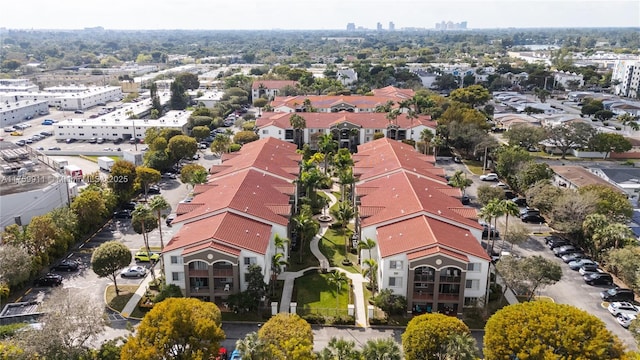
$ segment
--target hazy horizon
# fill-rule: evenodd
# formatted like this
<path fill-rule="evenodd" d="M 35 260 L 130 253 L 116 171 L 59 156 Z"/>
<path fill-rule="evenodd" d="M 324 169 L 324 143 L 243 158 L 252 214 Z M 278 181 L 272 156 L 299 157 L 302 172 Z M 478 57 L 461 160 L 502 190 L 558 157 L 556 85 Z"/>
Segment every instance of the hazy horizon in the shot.
<path fill-rule="evenodd" d="M 22 16 L 25 12 L 23 3 L 13 2 L 4 3 L 0 23 L 1 28 L 21 30 L 81 30 L 85 28 L 103 27 L 108 30 L 345 30 L 348 22 L 370 30 L 376 29 L 377 23 L 381 23 L 383 30 L 389 30 L 389 22 L 394 22 L 396 31 L 405 28 L 434 29 L 436 23 L 450 21 L 454 23 L 467 22 L 467 29 L 550 28 L 619 28 L 640 27 L 640 1 L 634 0 L 536 0 L 510 1 L 456 0 L 442 1 L 396 0 L 392 2 L 377 0 L 326 0 L 322 2 L 305 3 L 291 0 L 238 0 L 222 3 L 201 0 L 183 1 L 158 0 L 151 3 L 130 2 L 123 0 L 114 0 L 101 6 L 79 0 L 64 0 L 57 2 L 38 0 L 29 0 L 29 9 L 38 9 L 47 16 Z"/>

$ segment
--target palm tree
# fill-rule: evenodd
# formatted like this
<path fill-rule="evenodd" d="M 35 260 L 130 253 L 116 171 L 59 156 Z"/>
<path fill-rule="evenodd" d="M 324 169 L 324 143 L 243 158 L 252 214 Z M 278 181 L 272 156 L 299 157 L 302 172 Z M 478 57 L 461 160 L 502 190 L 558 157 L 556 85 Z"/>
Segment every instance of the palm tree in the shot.
<path fill-rule="evenodd" d="M 499 199 L 492 199 L 480 210 L 479 217 L 487 222 L 489 227 L 488 234 L 488 241 L 492 241 L 491 248 L 487 247 L 489 251 L 489 255 L 493 253 L 493 242 L 494 240 L 492 234 L 491 228 L 492 224 L 492 220 L 498 218 L 500 210 L 499 209 Z"/>
<path fill-rule="evenodd" d="M 478 350 L 475 339 L 468 333 L 454 333 L 448 337 L 445 347 L 445 360 L 473 360 L 477 359 Z"/>
<path fill-rule="evenodd" d="M 348 169 L 338 172 L 338 180 L 340 184 L 341 188 L 341 201 L 345 202 L 345 198 L 347 191 L 347 187 L 348 185 L 352 185 L 355 181 L 355 177 L 353 176 L 353 172 L 351 168 L 348 168 Z M 351 192 L 351 189 L 349 189 L 349 192 Z"/>
<path fill-rule="evenodd" d="M 150 209 L 145 205 L 137 205 L 131 214 L 132 216 L 132 225 L 139 225 L 141 229 L 141 233 L 143 237 L 143 241 L 148 255 L 151 257 L 151 253 L 150 249 L 146 223 L 147 220 L 153 215 Z M 151 269 L 151 273 L 154 284 L 155 282 L 155 271 Z"/>
<path fill-rule="evenodd" d="M 425 155 L 428 155 L 431 142 L 433 140 L 434 136 L 433 132 L 430 129 L 426 128 L 421 131 L 420 136 L 420 140 L 425 143 L 424 144 L 425 149 L 424 152 Z"/>
<path fill-rule="evenodd" d="M 263 359 L 266 354 L 265 353 L 264 345 L 258 337 L 258 334 L 255 332 L 247 334 L 243 339 L 238 339 L 236 342 L 236 347 L 240 353 L 242 359 L 253 360 L 258 360 Z"/>
<path fill-rule="evenodd" d="M 377 244 L 376 243 L 373 239 L 369 238 L 365 238 L 365 239 L 360 241 L 358 244 L 358 249 L 360 250 L 364 249 L 368 250 L 368 258 L 372 258 L 371 251 Z"/>
<path fill-rule="evenodd" d="M 272 256 L 271 263 L 271 293 L 274 294 L 275 290 L 275 286 L 277 279 L 278 275 L 282 273 L 282 267 L 290 264 L 285 260 L 285 255 L 282 253 L 276 253 Z"/>
<path fill-rule="evenodd" d="M 309 238 L 313 237 L 318 230 L 319 226 L 312 218 L 310 211 L 305 211 L 303 210 L 297 215 L 293 218 L 294 224 L 300 237 L 300 254 L 299 263 L 303 262 L 304 251 L 304 247 L 305 241 Z"/>
<path fill-rule="evenodd" d="M 378 264 L 373 258 L 369 258 L 364 260 L 364 264 L 367 265 L 367 268 L 363 270 L 363 276 L 368 277 L 369 279 L 369 284 L 371 288 L 372 293 L 376 294 L 377 288 L 377 276 Z"/>
<path fill-rule="evenodd" d="M 391 338 L 380 338 L 376 339 L 371 339 L 367 341 L 364 345 L 362 349 L 362 353 L 365 360 L 401 360 L 402 357 L 399 344 L 395 340 Z"/>
<path fill-rule="evenodd" d="M 505 217 L 505 228 L 502 241 L 502 249 L 504 249 L 504 245 L 505 239 L 508 233 L 509 217 L 512 216 L 517 216 L 520 214 L 520 210 L 518 206 L 514 202 L 509 200 L 504 199 L 499 202 L 499 206 L 501 207 L 501 211 Z"/>
<path fill-rule="evenodd" d="M 289 239 L 281 237 L 279 234 L 275 234 L 274 239 L 274 246 L 276 250 L 280 249 L 284 251 L 286 247 L 286 246 L 289 242 Z"/>
<path fill-rule="evenodd" d="M 437 150 L 445 144 L 445 142 L 443 138 L 440 136 L 438 135 L 434 137 L 432 141 L 434 152 L 434 157 L 436 160 L 437 162 Z"/>
<path fill-rule="evenodd" d="M 346 284 L 348 281 L 348 279 L 345 274 L 340 271 L 336 270 L 334 270 L 331 274 L 328 279 L 329 283 L 336 286 L 336 308 L 339 308 L 339 296 L 341 292 L 342 286 L 342 284 Z"/>
<path fill-rule="evenodd" d="M 349 222 L 355 215 L 354 210 L 350 203 L 341 201 L 336 209 L 332 209 L 332 214 L 336 220 L 340 223 L 342 233 L 345 237 L 345 257 L 346 259 L 349 251 L 349 242 L 347 228 Z"/>
<path fill-rule="evenodd" d="M 617 119 L 623 126 L 629 126 L 632 130 L 636 131 L 640 130 L 640 124 L 638 124 L 637 119 L 636 117 L 628 113 L 624 113 L 624 114 L 618 116 Z"/>
<path fill-rule="evenodd" d="M 463 195 L 465 195 L 465 191 L 467 187 L 471 186 L 473 182 L 471 179 L 467 178 L 465 173 L 458 169 L 450 179 L 449 182 L 453 187 L 458 188 L 461 190 Z"/>
<path fill-rule="evenodd" d="M 333 336 L 328 343 L 326 348 L 316 355 L 318 355 L 319 360 L 345 360 L 360 359 L 362 354 L 356 349 L 356 345 L 354 341 L 349 341 L 342 338 L 338 339 Z"/>
<path fill-rule="evenodd" d="M 338 143 L 334 139 L 332 133 L 326 133 L 321 136 L 318 142 L 318 150 L 324 154 L 324 172 L 326 176 L 328 169 L 328 164 L 329 160 L 332 155 L 338 148 Z"/>
<path fill-rule="evenodd" d="M 294 136 L 295 142 L 298 148 L 298 149 L 302 149 L 303 138 L 304 137 L 300 136 L 302 132 L 306 127 L 306 120 L 301 116 L 297 114 L 293 114 L 290 118 L 290 124 L 294 130 Z"/>
<path fill-rule="evenodd" d="M 164 197 L 160 195 L 155 195 L 157 196 L 152 197 L 149 203 L 149 210 L 156 213 L 157 217 L 160 237 L 160 242 L 161 252 L 163 251 L 164 247 L 163 237 L 161 225 L 162 221 L 162 211 L 166 210 L 171 208 L 171 207 Z M 161 270 L 164 275 L 164 265 L 163 256 L 160 257 L 161 265 Z"/>

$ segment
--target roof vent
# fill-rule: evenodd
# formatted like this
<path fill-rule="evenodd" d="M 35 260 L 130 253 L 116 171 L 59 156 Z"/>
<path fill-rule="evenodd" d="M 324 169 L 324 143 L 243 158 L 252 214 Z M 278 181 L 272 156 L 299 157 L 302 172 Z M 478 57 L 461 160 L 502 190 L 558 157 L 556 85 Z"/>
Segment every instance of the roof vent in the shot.
<path fill-rule="evenodd" d="M 437 211 L 440 216 L 442 214 L 441 210 L 439 210 Z"/>
<path fill-rule="evenodd" d="M 247 229 L 246 228 L 245 233 L 248 233 L 250 231 Z"/>

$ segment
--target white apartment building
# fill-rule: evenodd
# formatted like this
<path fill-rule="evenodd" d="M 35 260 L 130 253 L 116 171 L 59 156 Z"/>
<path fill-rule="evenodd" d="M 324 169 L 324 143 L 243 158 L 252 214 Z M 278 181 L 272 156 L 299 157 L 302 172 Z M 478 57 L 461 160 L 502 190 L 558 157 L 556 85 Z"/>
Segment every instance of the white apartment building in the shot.
<path fill-rule="evenodd" d="M 639 93 L 640 81 L 640 59 L 634 60 L 623 60 L 617 61 L 614 67 L 611 79 L 612 83 L 618 83 L 614 89 L 616 95 L 633 98 L 637 98 Z"/>
<path fill-rule="evenodd" d="M 42 114 L 46 114 L 49 112 L 48 107 L 48 102 L 43 100 L 25 100 L 14 102 L 10 102 L 7 100 L 0 103 L 0 125 L 3 127 L 14 125 Z"/>

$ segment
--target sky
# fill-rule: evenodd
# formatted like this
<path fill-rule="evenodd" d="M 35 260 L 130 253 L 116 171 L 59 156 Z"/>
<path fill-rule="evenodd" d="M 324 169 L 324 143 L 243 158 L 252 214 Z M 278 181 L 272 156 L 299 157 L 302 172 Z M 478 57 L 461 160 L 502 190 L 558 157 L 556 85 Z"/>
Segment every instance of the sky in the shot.
<path fill-rule="evenodd" d="M 358 26 L 374 30 L 378 21 L 387 29 L 390 22 L 394 22 L 396 29 L 411 27 L 432 29 L 440 21 L 467 22 L 470 29 L 551 27 L 556 28 L 579 27 L 640 27 L 640 0 L 502 0 L 498 1 L 482 0 L 253 0 L 110 0 L 106 1 L 86 0 L 27 0 L 23 1 L 3 1 L 0 17 L 0 27 L 11 29 L 78 29 L 101 26 L 106 29 L 131 30 L 163 29 L 242 30 L 269 30 L 273 29 L 296 30 L 345 29 L 348 22 Z"/>

